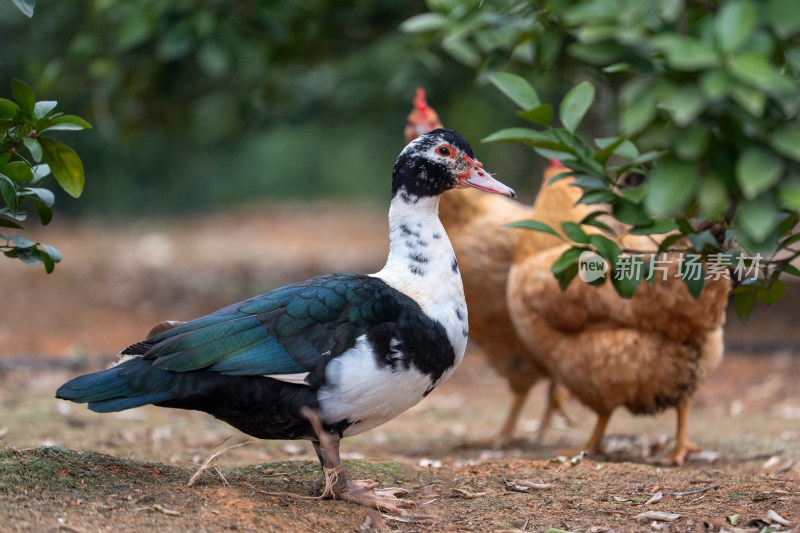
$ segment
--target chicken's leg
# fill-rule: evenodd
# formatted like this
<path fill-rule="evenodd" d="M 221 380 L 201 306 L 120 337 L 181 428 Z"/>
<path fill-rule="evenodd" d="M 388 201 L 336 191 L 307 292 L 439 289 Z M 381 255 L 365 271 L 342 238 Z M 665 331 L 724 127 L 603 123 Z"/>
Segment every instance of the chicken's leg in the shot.
<path fill-rule="evenodd" d="M 690 442 L 688 433 L 689 407 L 690 403 L 688 398 L 681 401 L 676 408 L 677 414 L 677 426 L 675 450 L 665 457 L 665 462 L 679 466 L 684 464 L 686 457 L 689 452 L 695 452 L 701 449 Z"/>
<path fill-rule="evenodd" d="M 415 506 L 414 502 L 398 498 L 397 495 L 409 493 L 405 489 L 399 488 L 375 489 L 376 483 L 370 480 L 350 481 L 346 479 L 345 471 L 340 459 L 339 450 L 340 438 L 325 431 L 317 413 L 310 409 L 304 407 L 303 414 L 309 421 L 317 436 L 317 440 L 312 442 L 323 469 L 324 479 L 324 485 L 321 497 L 326 498 L 339 499 L 352 502 L 382 511 L 389 511 L 401 514 L 405 512 L 401 509 Z"/>
<path fill-rule="evenodd" d="M 600 455 L 605 455 L 605 451 L 602 445 L 602 440 L 604 436 L 606 428 L 611 416 L 611 412 L 607 414 L 598 414 L 598 419 L 592 434 L 587 443 L 584 449 L 588 454 L 593 456 Z"/>
<path fill-rule="evenodd" d="M 518 421 L 528 393 L 529 389 L 521 391 L 514 391 L 514 395 L 511 407 L 499 434 L 496 438 L 493 444 L 493 449 L 504 449 L 512 444 L 514 435 Z"/>
<path fill-rule="evenodd" d="M 549 428 L 554 413 L 559 411 L 566 420 L 569 426 L 574 426 L 573 422 L 569 417 L 563 407 L 563 401 L 567 390 L 562 386 L 558 385 L 555 381 L 551 380 L 548 389 L 548 401 L 547 406 L 538 429 L 537 434 L 534 440 L 537 444 L 541 442 L 545 433 Z"/>

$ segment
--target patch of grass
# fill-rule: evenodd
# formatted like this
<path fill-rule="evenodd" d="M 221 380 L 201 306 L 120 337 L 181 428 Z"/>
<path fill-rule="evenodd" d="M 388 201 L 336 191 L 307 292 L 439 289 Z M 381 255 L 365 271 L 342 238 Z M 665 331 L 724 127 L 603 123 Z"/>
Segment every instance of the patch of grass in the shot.
<path fill-rule="evenodd" d="M 143 478 L 166 477 L 183 478 L 189 470 L 183 468 L 116 458 L 108 455 L 89 451 L 73 451 L 57 447 L 40 446 L 32 449 L 18 450 L 8 449 L 0 452 L 0 494 L 10 494 L 22 492 L 42 492 L 61 493 L 78 489 L 90 496 L 103 493 L 107 490 L 104 486 L 128 482 Z"/>

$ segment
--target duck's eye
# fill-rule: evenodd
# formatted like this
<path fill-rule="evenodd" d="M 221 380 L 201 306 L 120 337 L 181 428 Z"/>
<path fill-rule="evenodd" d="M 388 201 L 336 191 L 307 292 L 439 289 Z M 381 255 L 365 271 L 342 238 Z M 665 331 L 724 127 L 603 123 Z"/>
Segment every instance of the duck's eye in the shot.
<path fill-rule="evenodd" d="M 450 149 L 445 146 L 441 146 L 437 149 L 437 153 L 442 156 L 450 156 L 451 154 Z"/>

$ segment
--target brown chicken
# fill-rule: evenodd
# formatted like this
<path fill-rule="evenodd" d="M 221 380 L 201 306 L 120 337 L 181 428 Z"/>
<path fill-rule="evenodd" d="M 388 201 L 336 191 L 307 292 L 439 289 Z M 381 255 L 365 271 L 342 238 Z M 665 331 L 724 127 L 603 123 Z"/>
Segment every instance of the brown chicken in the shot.
<path fill-rule="evenodd" d="M 688 439 L 688 420 L 690 399 L 700 382 L 721 361 L 723 350 L 723 328 L 730 281 L 724 278 L 715 281 L 707 280 L 699 298 L 693 299 L 681 278 L 675 277 L 679 266 L 677 254 L 656 258 L 661 261 L 654 285 L 642 284 L 631 299 L 621 298 L 608 280 L 600 286 L 593 286 L 576 278 L 563 293 L 549 268 L 567 246 L 541 251 L 537 242 L 540 237 L 533 232 L 520 231 L 519 243 L 510 272 L 507 290 L 509 309 L 517 331 L 535 357 L 559 383 L 564 384 L 574 396 L 597 413 L 598 421 L 584 449 L 591 453 L 602 453 L 602 439 L 612 411 L 622 405 L 635 414 L 653 414 L 671 406 L 677 409 L 676 446 L 665 461 L 682 465 L 688 452 L 697 450 Z M 647 237 L 625 236 L 620 243 L 621 247 L 636 250 L 655 250 L 657 245 Z"/>
<path fill-rule="evenodd" d="M 561 180 L 549 187 L 543 187 L 533 206 L 489 195 L 473 194 L 467 189 L 449 191 L 441 197 L 439 215 L 447 231 L 457 256 L 462 277 L 469 315 L 470 338 L 485 354 L 493 368 L 507 379 L 514 395 L 512 406 L 499 435 L 492 444 L 498 448 L 512 443 L 515 428 L 529 389 L 540 380 L 549 378 L 549 374 L 525 346 L 516 333 L 508 312 L 506 297 L 507 279 L 519 232 L 501 227 L 507 223 L 532 218 L 550 223 L 560 228 L 560 220 L 580 220 L 582 210 L 570 208 L 581 195 L 577 188 L 568 186 L 568 180 Z M 404 132 L 407 142 L 424 133 L 442 126 L 437 114 L 426 102 L 424 90 L 419 88 Z M 541 438 L 551 419 L 554 410 L 559 409 L 565 391 L 551 381 L 548 404 L 538 431 L 537 440 Z M 540 251 L 563 243 L 558 238 L 543 233 L 529 232 L 530 243 Z M 545 170 L 544 183 L 564 169 L 556 164 Z"/>

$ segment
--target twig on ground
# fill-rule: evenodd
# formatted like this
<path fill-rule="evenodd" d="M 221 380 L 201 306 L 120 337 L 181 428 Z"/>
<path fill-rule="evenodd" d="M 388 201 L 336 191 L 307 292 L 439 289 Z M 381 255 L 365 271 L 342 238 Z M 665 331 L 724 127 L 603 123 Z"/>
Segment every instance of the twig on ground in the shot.
<path fill-rule="evenodd" d="M 83 529 L 63 523 L 59 523 L 58 529 L 63 530 L 69 531 L 73 533 L 86 533 Z"/>
<path fill-rule="evenodd" d="M 182 514 L 178 511 L 165 508 L 157 503 L 147 507 L 141 507 L 134 510 L 138 512 L 141 511 L 147 511 L 152 510 L 157 511 L 169 516 L 179 516 Z"/>
<path fill-rule="evenodd" d="M 453 491 L 460 496 L 467 499 L 474 499 L 487 494 L 485 492 L 473 493 L 466 490 L 458 488 L 454 488 Z"/>
<path fill-rule="evenodd" d="M 707 487 L 702 488 L 688 491 L 678 492 L 669 492 L 664 494 L 675 496 L 684 496 L 693 494 L 700 493 L 719 488 L 720 484 L 714 484 Z"/>
<path fill-rule="evenodd" d="M 212 461 L 224 453 L 232 449 L 256 442 L 258 441 L 254 439 L 242 443 L 236 444 L 220 450 L 219 448 L 233 437 L 229 436 L 214 447 L 211 453 L 204 461 L 200 467 L 188 481 L 187 486 L 192 486 L 202 473 L 202 472 L 210 467 Z M 226 483 L 223 476 L 223 481 Z"/>

